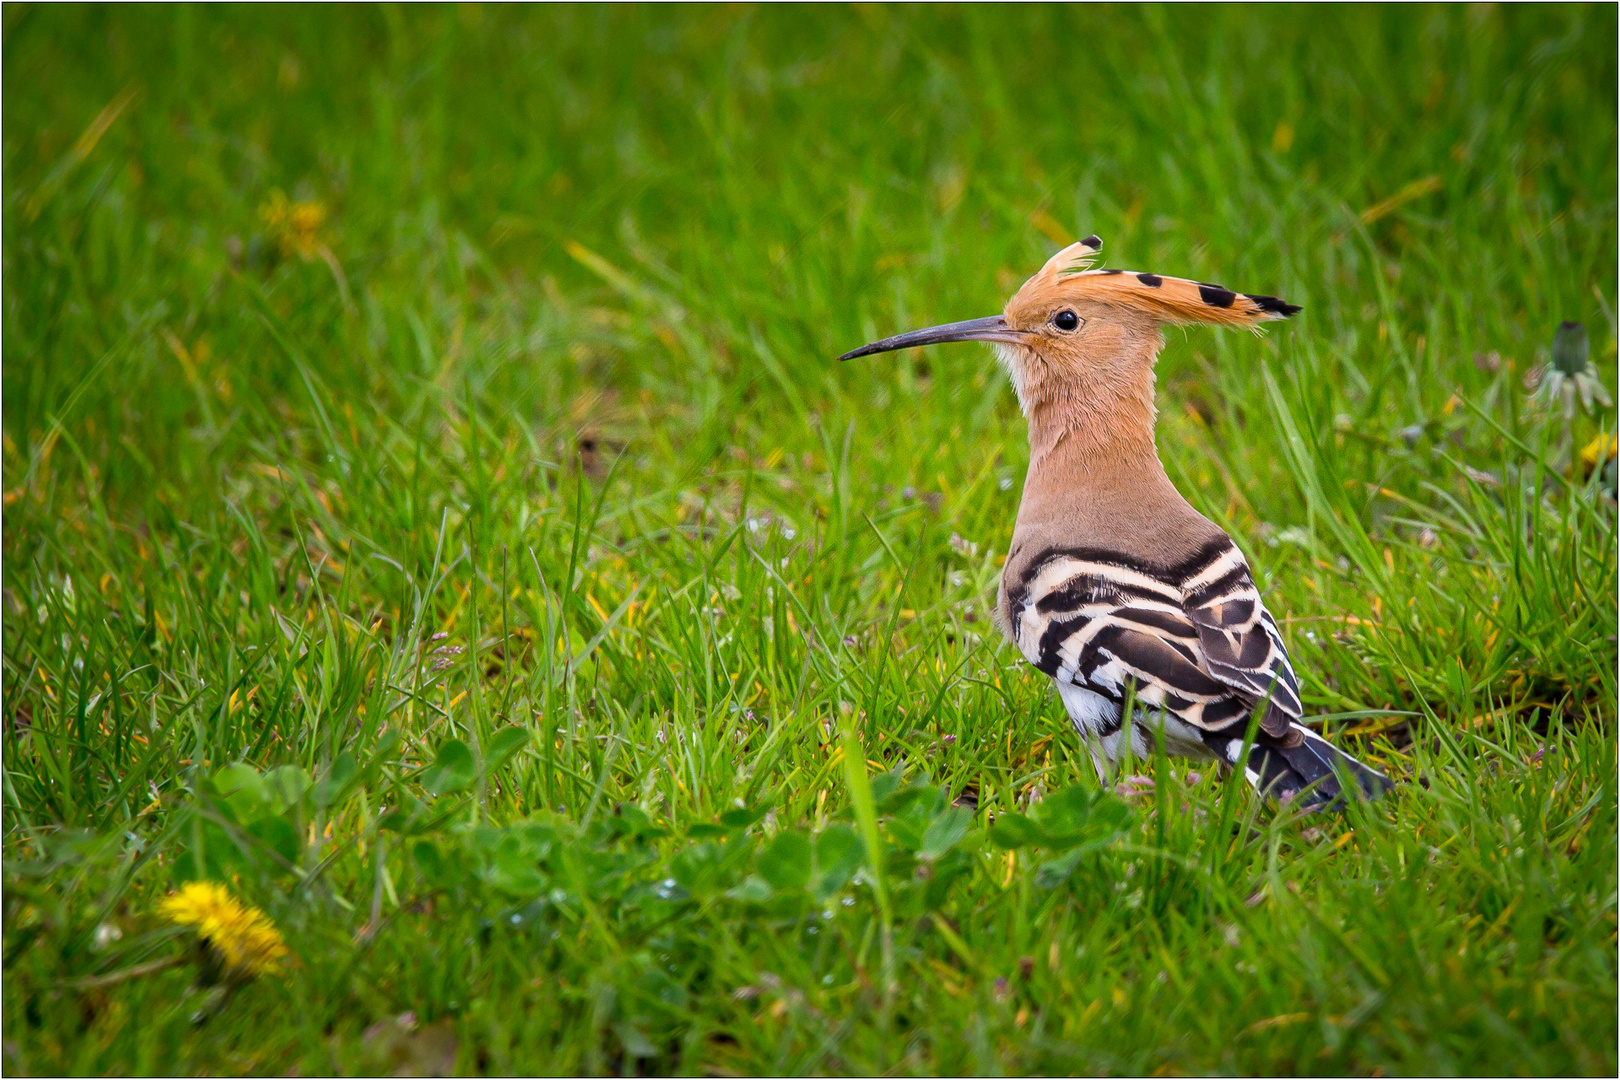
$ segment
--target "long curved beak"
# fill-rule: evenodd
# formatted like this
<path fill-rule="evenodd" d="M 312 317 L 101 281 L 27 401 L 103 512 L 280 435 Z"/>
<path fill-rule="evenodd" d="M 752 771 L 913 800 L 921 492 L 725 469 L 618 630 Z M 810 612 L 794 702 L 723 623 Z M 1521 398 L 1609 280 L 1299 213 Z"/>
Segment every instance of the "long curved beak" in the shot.
<path fill-rule="evenodd" d="M 964 341 L 983 341 L 1016 343 L 1022 340 L 1022 335 L 1010 327 L 1002 315 L 987 317 L 940 325 L 896 335 L 863 346 L 837 357 L 841 361 L 879 353 L 933 344 Z"/>

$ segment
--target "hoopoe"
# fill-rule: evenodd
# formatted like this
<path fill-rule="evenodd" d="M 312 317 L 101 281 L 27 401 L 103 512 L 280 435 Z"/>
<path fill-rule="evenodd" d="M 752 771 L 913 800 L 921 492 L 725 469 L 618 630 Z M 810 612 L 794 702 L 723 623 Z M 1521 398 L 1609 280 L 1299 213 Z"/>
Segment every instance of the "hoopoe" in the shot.
<path fill-rule="evenodd" d="M 1009 375 L 1028 423 L 1031 459 L 997 598 L 996 622 L 1031 664 L 1051 678 L 1105 785 L 1126 747 L 1139 758 L 1152 757 L 1160 737 L 1169 755 L 1241 765 L 1255 789 L 1284 801 L 1304 793 L 1305 805 L 1326 806 L 1341 798 L 1341 777 L 1352 777 L 1364 794 L 1377 796 L 1392 785 L 1387 777 L 1353 759 L 1304 725 L 1299 688 L 1276 622 L 1264 606 L 1244 556 L 1223 531 L 1196 511 L 1171 484 L 1155 448 L 1154 364 L 1163 345 L 1162 325 L 1198 323 L 1248 328 L 1294 315 L 1301 308 L 1278 299 L 1150 273 L 1088 269 L 1102 246 L 1093 235 L 1058 252 L 1017 291 L 1001 314 L 904 333 L 847 352 L 841 360 L 940 342 L 989 341 Z M 1244 758 L 1246 733 L 1259 712 L 1253 746 Z"/>

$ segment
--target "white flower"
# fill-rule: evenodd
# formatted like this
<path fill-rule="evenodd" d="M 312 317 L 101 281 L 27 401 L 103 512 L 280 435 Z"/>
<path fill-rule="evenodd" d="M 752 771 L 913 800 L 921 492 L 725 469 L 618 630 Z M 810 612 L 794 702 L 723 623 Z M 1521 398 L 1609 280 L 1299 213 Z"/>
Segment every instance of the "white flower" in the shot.
<path fill-rule="evenodd" d="M 1552 360 L 1547 366 L 1539 388 L 1549 401 L 1562 400 L 1564 416 L 1573 417 L 1577 397 L 1583 411 L 1591 414 L 1594 400 L 1606 407 L 1612 407 L 1613 402 L 1589 357 L 1589 339 L 1585 326 L 1578 322 L 1566 321 L 1558 327 L 1552 351 Z"/>

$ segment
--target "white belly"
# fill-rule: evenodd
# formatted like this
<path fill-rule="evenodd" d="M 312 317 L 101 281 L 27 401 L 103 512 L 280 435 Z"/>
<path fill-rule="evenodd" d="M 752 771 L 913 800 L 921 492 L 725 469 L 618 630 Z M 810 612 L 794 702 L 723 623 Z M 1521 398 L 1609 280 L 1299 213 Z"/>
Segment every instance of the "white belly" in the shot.
<path fill-rule="evenodd" d="M 1087 742 L 1101 774 L 1104 760 L 1111 766 L 1122 756 L 1124 731 L 1119 729 L 1119 706 L 1109 699 L 1086 688 L 1060 682 L 1055 685 L 1077 731 Z M 1155 755 L 1158 732 L 1162 729 L 1166 753 L 1172 756 L 1207 759 L 1215 756 L 1202 739 L 1199 730 L 1171 714 L 1138 706 L 1134 710 L 1130 734 L 1130 752 L 1139 759 L 1150 759 Z"/>

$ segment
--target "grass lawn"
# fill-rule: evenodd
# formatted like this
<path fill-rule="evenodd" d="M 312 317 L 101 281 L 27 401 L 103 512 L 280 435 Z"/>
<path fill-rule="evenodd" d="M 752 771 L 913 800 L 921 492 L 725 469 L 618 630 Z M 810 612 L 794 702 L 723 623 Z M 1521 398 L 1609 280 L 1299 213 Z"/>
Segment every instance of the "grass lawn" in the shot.
<path fill-rule="evenodd" d="M 1616 369 L 1616 10 L 1612 7 L 1290 8 L 7 8 L 3 15 L 4 1070 L 8 1073 L 1263 1073 L 1612 1074 L 1616 1071 L 1616 502 L 1600 441 L 1616 420 L 1532 391 L 1561 320 L 1581 320 L 1610 394 Z M 837 353 L 896 330 L 989 314 L 1060 244 L 1096 231 L 1108 265 L 1192 277 L 1305 305 L 1265 335 L 1174 331 L 1159 365 L 1160 452 L 1174 481 L 1247 552 L 1325 732 L 1404 781 L 1382 803 L 1304 818 L 1161 756 L 1104 792 L 1054 693 L 989 623 L 1027 458 L 1023 417 L 987 348 L 963 344 L 838 364 Z M 159 906 L 193 880 L 215 881 L 272 921 L 289 954 L 256 979 L 205 986 L 217 959 Z"/>

